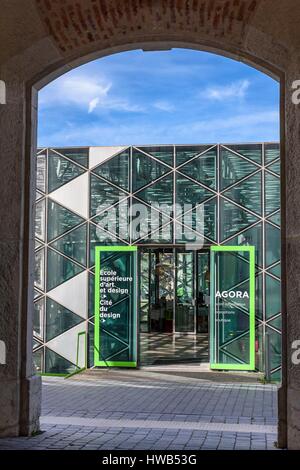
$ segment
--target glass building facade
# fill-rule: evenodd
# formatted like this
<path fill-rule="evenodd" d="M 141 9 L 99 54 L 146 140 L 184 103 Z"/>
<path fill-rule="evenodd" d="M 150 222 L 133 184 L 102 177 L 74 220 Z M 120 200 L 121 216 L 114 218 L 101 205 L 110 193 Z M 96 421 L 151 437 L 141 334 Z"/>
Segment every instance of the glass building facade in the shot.
<path fill-rule="evenodd" d="M 37 156 L 35 252 L 34 355 L 35 368 L 41 373 L 67 374 L 79 368 L 94 366 L 95 252 L 98 246 L 137 246 L 136 298 L 137 322 L 137 363 L 142 365 L 181 362 L 208 362 L 217 341 L 212 325 L 212 282 L 218 283 L 217 295 L 225 296 L 235 290 L 244 294 L 250 278 L 248 251 L 233 253 L 226 251 L 218 255 L 217 268 L 212 266 L 211 247 L 254 247 L 253 278 L 255 293 L 253 335 L 249 334 L 247 305 L 235 298 L 221 299 L 223 311 L 237 318 L 227 328 L 218 326 L 218 341 L 222 342 L 219 362 L 245 363 L 244 358 L 252 343 L 256 370 L 265 371 L 266 338 L 270 347 L 271 377 L 280 380 L 281 360 L 280 252 L 280 156 L 278 143 L 254 144 L 133 146 L 125 147 L 48 148 L 39 150 Z M 123 357 L 125 340 L 108 324 L 106 328 L 115 349 L 104 360 Z"/>

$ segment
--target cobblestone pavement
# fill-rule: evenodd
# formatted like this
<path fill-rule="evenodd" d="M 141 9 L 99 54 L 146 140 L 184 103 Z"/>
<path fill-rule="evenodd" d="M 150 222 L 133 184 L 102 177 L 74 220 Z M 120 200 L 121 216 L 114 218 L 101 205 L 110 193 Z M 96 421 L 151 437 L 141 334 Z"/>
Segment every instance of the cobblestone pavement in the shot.
<path fill-rule="evenodd" d="M 277 387 L 273 385 L 226 383 L 219 383 L 191 378 L 168 376 L 164 374 L 146 373 L 136 374 L 111 372 L 102 376 L 82 377 L 78 376 L 74 379 L 50 378 L 43 378 L 43 408 L 40 428 L 45 432 L 33 437 L 9 438 L 0 439 L 0 449 L 104 449 L 108 450 L 119 449 L 127 450 L 136 449 L 173 450 L 228 449 L 273 449 L 276 440 L 277 410 Z"/>

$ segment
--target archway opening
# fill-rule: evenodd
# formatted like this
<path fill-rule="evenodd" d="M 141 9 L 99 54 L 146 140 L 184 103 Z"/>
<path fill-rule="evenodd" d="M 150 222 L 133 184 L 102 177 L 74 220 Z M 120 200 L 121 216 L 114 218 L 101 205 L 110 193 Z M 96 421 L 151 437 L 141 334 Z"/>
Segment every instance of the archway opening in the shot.
<path fill-rule="evenodd" d="M 208 53 L 176 49 L 162 52 L 131 51 L 110 56 L 83 66 L 62 76 L 40 92 L 39 138 L 37 155 L 36 262 L 34 336 L 34 360 L 40 374 L 68 375 L 86 368 L 142 367 L 191 376 L 206 371 L 241 371 L 240 380 L 244 380 L 243 371 L 254 371 L 272 381 L 281 381 L 280 206 L 279 87 L 271 78 L 246 65 Z"/>

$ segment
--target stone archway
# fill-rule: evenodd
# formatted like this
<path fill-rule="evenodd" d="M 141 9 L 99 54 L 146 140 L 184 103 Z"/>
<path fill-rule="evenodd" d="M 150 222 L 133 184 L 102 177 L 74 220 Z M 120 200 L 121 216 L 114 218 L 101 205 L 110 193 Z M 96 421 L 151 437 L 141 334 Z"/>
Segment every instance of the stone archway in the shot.
<path fill-rule="evenodd" d="M 298 78 L 299 60 L 296 51 L 300 44 L 297 34 L 300 12 L 294 0 L 180 0 L 130 0 L 126 2 L 119 0 L 66 0 L 63 5 L 57 0 L 31 0 L 24 5 L 15 0 L 4 5 L 3 14 L 8 21 L 0 34 L 2 42 L 6 41 L 7 46 L 0 54 L 0 78 L 6 82 L 7 104 L 1 110 L 1 200 L 9 203 L 0 207 L 1 220 L 5 221 L 0 232 L 2 264 L 0 279 L 3 319 L 0 331 L 0 339 L 6 343 L 7 363 L 0 366 L 1 382 L 6 385 L 1 387 L 0 402 L 6 411 L 0 421 L 0 435 L 28 434 L 37 429 L 40 403 L 39 382 L 31 373 L 32 287 L 33 259 L 33 216 L 35 171 L 32 157 L 35 151 L 36 133 L 37 90 L 64 72 L 89 60 L 119 51 L 139 48 L 150 49 L 177 47 L 189 47 L 211 51 L 241 60 L 277 78 L 281 83 L 281 133 L 283 162 L 282 173 L 282 195 L 283 309 L 289 315 L 283 326 L 283 385 L 280 392 L 280 412 L 279 443 L 281 447 L 299 448 L 299 415 L 297 402 L 300 385 L 300 374 L 296 365 L 286 366 L 287 346 L 300 337 L 300 326 L 297 319 L 300 290 L 294 279 L 300 279 L 300 250 L 297 245 L 300 228 L 300 207 L 298 203 L 297 187 L 300 176 L 300 164 L 297 158 L 300 116 L 297 108 L 290 99 L 291 84 Z"/>

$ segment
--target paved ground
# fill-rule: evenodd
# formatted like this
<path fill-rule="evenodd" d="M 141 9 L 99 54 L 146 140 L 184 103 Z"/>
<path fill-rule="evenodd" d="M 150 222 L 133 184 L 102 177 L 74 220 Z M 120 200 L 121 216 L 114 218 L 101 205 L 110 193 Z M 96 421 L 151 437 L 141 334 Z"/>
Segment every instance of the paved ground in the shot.
<path fill-rule="evenodd" d="M 42 434 L 30 438 L 0 439 L 0 450 L 5 449 L 129 449 L 181 450 L 216 449 L 273 449 L 276 440 L 277 408 L 276 386 L 251 383 L 222 383 L 145 371 L 131 372 L 111 372 L 98 375 L 77 376 L 73 379 L 47 378 L 43 379 L 43 409 L 41 421 Z"/>

